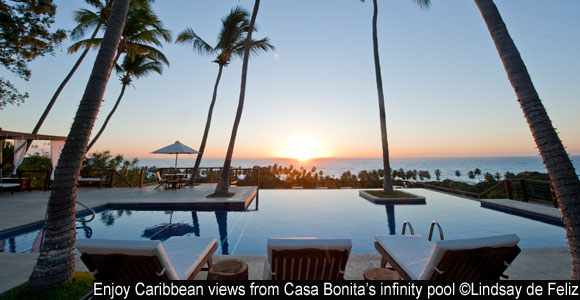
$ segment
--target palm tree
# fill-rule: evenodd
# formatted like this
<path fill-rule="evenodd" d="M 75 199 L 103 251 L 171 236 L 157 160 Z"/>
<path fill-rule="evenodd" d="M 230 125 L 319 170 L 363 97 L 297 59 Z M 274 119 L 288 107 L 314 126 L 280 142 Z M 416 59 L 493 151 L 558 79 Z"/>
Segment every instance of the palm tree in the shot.
<path fill-rule="evenodd" d="M 392 179 L 391 177 L 389 155 L 387 134 L 386 117 L 384 101 L 384 96 L 381 71 L 379 55 L 378 42 L 377 23 L 378 7 L 377 0 L 373 0 L 373 5 L 374 9 L 372 25 L 373 35 L 373 48 L 375 68 L 375 72 L 378 96 L 380 122 L 382 146 L 383 166 L 383 170 L 385 170 L 383 189 L 383 193 L 393 193 Z M 429 6 L 431 0 L 414 0 L 421 8 Z"/>
<path fill-rule="evenodd" d="M 95 39 L 100 29 L 105 27 L 109 16 L 112 4 L 112 0 L 106 0 L 103 2 L 100 0 L 83 0 L 89 5 L 96 9 L 96 11 L 92 11 L 87 9 L 82 9 L 75 12 L 75 21 L 79 24 L 71 31 L 71 37 L 75 40 L 77 40 L 84 36 L 87 30 L 93 29 L 93 33 L 89 39 L 91 40 Z M 33 130 L 32 133 L 37 134 L 64 88 L 70 80 L 90 50 L 90 47 L 85 47 L 84 50 L 65 78 L 61 83 L 53 95 L 44 111 Z M 148 7 L 153 0 L 139 0 L 137 1 L 132 1 L 132 8 L 143 7 Z M 69 49 L 69 54 L 71 54 L 82 49 L 82 47 L 80 48 Z M 32 143 L 27 143 L 27 150 L 29 149 Z"/>
<path fill-rule="evenodd" d="M 83 9 L 75 12 L 75 19 L 78 24 L 71 33 L 71 37 L 74 39 L 78 39 L 84 35 L 87 29 L 94 28 L 91 39 L 95 39 L 103 24 L 109 15 L 112 1 L 108 0 L 104 3 L 99 0 L 85 0 L 86 3 L 97 9 L 96 13 L 87 9 Z M 60 94 L 66 85 L 72 77 L 90 50 L 87 46 L 71 70 L 57 89 L 48 104 L 32 132 L 32 134 L 37 134 Z M 27 148 L 28 150 L 32 143 L 28 143 Z"/>
<path fill-rule="evenodd" d="M 472 182 L 475 178 L 475 173 L 473 171 L 469 171 L 468 174 L 467 173 L 469 179 L 472 179 Z"/>
<path fill-rule="evenodd" d="M 248 65 L 252 41 L 252 37 L 259 8 L 260 0 L 256 0 L 250 22 L 244 47 L 240 93 L 239 101 L 235 119 L 226 156 L 220 177 L 216 187 L 215 193 L 216 195 L 225 196 L 229 194 L 229 186 L 231 162 L 233 154 L 237 133 L 243 110 L 247 77 Z"/>
<path fill-rule="evenodd" d="M 455 176 L 459 178 L 458 179 L 460 178 L 461 174 L 462 173 L 458 170 L 455 171 Z"/>
<path fill-rule="evenodd" d="M 510 81 L 516 93 L 517 97 L 549 175 L 562 213 L 572 257 L 574 279 L 580 280 L 580 181 L 566 151 L 553 126 L 534 86 L 530 76 L 517 48 L 510 35 L 493 0 L 475 0 L 493 39 Z"/>
<path fill-rule="evenodd" d="M 140 0 L 144 2 L 136 1 L 131 1 L 131 8 L 128 13 L 126 22 L 121 41 L 118 47 L 114 62 L 116 64 L 122 54 L 135 55 L 145 55 L 153 59 L 161 61 L 167 64 L 168 61 L 164 54 L 153 46 L 162 47 L 162 41 L 171 42 L 171 33 L 163 27 L 163 24 L 149 5 L 144 5 L 144 3 L 148 4 L 152 0 Z M 102 38 L 92 38 L 78 41 L 69 47 L 68 52 L 74 52 L 86 48 L 98 48 L 102 42 Z"/>
<path fill-rule="evenodd" d="M 49 288 L 61 283 L 72 279 L 75 268 L 75 222 L 76 188 L 79 174 L 92 128 L 96 119 L 113 65 L 116 50 L 120 41 L 129 7 L 130 0 L 115 0 L 113 5 L 102 45 L 99 50 L 89 80 L 61 154 L 55 173 L 55 177 L 47 207 L 45 235 L 40 254 L 35 265 L 26 288 L 29 293 Z"/>
<path fill-rule="evenodd" d="M 437 182 L 438 181 L 440 181 L 441 173 L 442 172 L 438 169 L 436 169 L 434 174 L 435 174 Z"/>
<path fill-rule="evenodd" d="M 217 63 L 219 67 L 212 98 L 209 109 L 203 136 L 192 174 L 189 182 L 193 185 L 196 179 L 198 171 L 204 152 L 210 128 L 213 111 L 217 96 L 217 92 L 222 73 L 223 68 L 228 66 L 233 56 L 243 57 L 244 52 L 244 48 L 249 28 L 248 16 L 248 12 L 240 7 L 237 7 L 231 10 L 230 14 L 221 20 L 222 24 L 222 28 L 218 36 L 218 41 L 215 47 L 211 46 L 202 39 L 190 28 L 188 28 L 181 32 L 177 38 L 176 43 L 188 44 L 197 52 L 202 55 L 207 54 L 218 55 L 213 62 Z M 250 52 L 255 54 L 261 51 L 266 51 L 276 49 L 269 42 L 268 38 L 264 38 L 256 41 L 252 40 L 250 46 Z"/>
<path fill-rule="evenodd" d="M 121 66 L 117 66 L 117 73 L 125 73 L 120 79 L 122 85 L 122 89 L 114 106 L 106 118 L 101 128 L 90 143 L 86 152 L 88 153 L 104 131 L 124 95 L 126 87 L 131 84 L 134 78 L 138 79 L 146 76 L 152 73 L 162 74 L 163 62 L 141 55 L 126 55 Z"/>

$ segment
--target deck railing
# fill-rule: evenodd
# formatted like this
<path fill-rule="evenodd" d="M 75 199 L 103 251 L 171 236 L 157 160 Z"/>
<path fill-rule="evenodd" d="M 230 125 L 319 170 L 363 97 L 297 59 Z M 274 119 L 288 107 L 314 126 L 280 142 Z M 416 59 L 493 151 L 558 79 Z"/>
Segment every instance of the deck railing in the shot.
<path fill-rule="evenodd" d="M 230 185 L 251 185 L 260 186 L 260 170 L 257 168 L 239 168 L 235 167 L 230 169 Z M 222 171 L 222 167 L 203 167 L 198 169 L 198 173 L 196 179 L 196 183 L 217 183 Z M 168 174 L 184 174 L 185 178 L 190 178 L 194 168 L 178 168 L 177 169 L 173 168 L 159 168 L 158 171 L 162 177 Z"/>
<path fill-rule="evenodd" d="M 18 170 L 17 175 L 13 180 L 18 180 L 21 184 L 21 189 L 30 191 L 33 190 L 41 190 L 46 191 L 50 189 L 52 183 L 51 176 L 52 170 Z M 81 176 L 87 178 L 100 178 L 105 182 L 100 182 L 96 184 L 87 183 L 83 182 L 83 185 L 93 185 L 101 187 L 133 187 L 133 184 L 116 170 L 112 169 L 107 169 L 105 170 L 81 170 Z"/>
<path fill-rule="evenodd" d="M 527 179 L 512 179 L 500 181 L 495 185 L 480 193 L 470 192 L 418 182 L 413 182 L 414 185 L 422 186 L 426 188 L 467 196 L 472 198 L 481 199 L 487 198 L 488 199 L 509 199 L 526 202 L 535 202 L 554 205 L 554 207 L 558 207 L 557 199 L 551 185 L 550 181 Z"/>

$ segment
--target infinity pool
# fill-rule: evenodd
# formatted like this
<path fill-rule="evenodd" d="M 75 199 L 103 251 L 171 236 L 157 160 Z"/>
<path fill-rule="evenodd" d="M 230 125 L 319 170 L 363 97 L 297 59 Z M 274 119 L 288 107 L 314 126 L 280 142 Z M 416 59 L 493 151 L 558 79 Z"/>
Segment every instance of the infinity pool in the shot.
<path fill-rule="evenodd" d="M 373 242 L 375 234 L 401 234 L 402 224 L 406 220 L 412 224 L 416 234 L 427 236 L 431 221 L 435 220 L 441 224 L 446 239 L 468 238 L 511 233 L 516 233 L 521 239 L 519 246 L 523 248 L 561 246 L 567 245 L 564 228 L 480 207 L 479 202 L 423 189 L 414 189 L 413 192 L 426 197 L 427 205 L 401 205 L 389 206 L 373 204 L 358 196 L 358 190 L 260 190 L 259 197 L 249 208 L 258 210 L 244 212 L 166 211 L 129 210 L 113 207 L 100 211 L 92 222 L 84 223 L 78 222 L 77 238 L 142 239 L 157 239 L 162 241 L 177 235 L 220 236 L 221 246 L 217 254 L 266 254 L 266 239 L 273 237 L 298 237 L 351 238 L 353 245 L 352 253 L 375 253 Z M 0 252 L 37 252 L 42 238 L 41 228 L 37 226 L 20 231 L 17 235 L 0 234 Z"/>

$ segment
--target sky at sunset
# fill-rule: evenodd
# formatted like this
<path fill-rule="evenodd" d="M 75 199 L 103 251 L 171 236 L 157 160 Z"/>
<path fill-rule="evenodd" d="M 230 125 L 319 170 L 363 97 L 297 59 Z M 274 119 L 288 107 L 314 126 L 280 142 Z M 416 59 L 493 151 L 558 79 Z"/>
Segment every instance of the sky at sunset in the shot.
<path fill-rule="evenodd" d="M 233 157 L 244 158 L 279 157 L 377 157 L 381 155 L 379 120 L 371 36 L 372 3 L 354 0 L 263 0 L 257 18 L 258 38 L 269 37 L 276 50 L 250 59 L 245 106 Z M 432 1 L 431 8 L 422 11 L 410 0 L 379 1 L 379 44 L 385 92 L 390 151 L 393 157 L 432 157 L 537 155 L 534 142 L 485 24 L 473 1 L 458 0 Z M 107 150 L 130 157 L 152 157 L 151 152 L 178 140 L 195 149 L 199 148 L 218 67 L 211 56 L 200 56 L 185 45 L 164 44 L 163 50 L 171 64 L 162 74 L 135 80 L 133 87 L 129 87 L 113 119 L 93 150 Z M 553 123 L 570 154 L 580 154 L 580 0 L 495 0 L 497 5 L 520 52 Z M 27 83 L 0 67 L 0 75 L 14 83 L 21 92 L 29 92 L 30 98 L 21 106 L 9 106 L 0 111 L 0 126 L 5 130 L 30 132 L 56 89 L 80 54 L 66 54 L 70 40 L 65 40 L 54 56 L 41 57 L 31 63 L 32 79 Z M 191 27 L 207 42 L 214 45 L 221 25 L 220 19 L 238 4 L 251 12 L 253 0 L 157 0 L 154 9 L 175 38 L 185 27 Z M 219 158 L 225 156 L 238 102 L 242 59 L 234 59 L 222 76 L 205 157 Z M 67 135 L 95 58 L 94 51 L 85 60 L 56 103 L 40 133 L 54 135 Z M 84 6 L 84 1 L 54 0 L 58 6 L 55 26 L 69 30 L 74 27 L 73 11 Z M 121 85 L 117 74 L 112 74 L 94 133 L 101 125 L 117 98 Z"/>

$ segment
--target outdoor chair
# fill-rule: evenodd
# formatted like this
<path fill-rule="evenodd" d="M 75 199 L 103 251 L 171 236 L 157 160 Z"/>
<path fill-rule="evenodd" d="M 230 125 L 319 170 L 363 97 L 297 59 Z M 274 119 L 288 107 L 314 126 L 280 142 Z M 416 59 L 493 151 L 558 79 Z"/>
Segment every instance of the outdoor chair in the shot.
<path fill-rule="evenodd" d="M 0 182 L 0 191 L 5 190 L 3 189 L 10 190 L 12 196 L 14 194 L 14 190 L 17 189 L 21 189 L 21 185 L 18 183 L 4 183 Z"/>
<path fill-rule="evenodd" d="M 154 188 L 157 189 L 161 187 L 163 187 L 165 189 L 167 189 L 169 187 L 170 181 L 166 179 L 163 179 L 160 173 L 161 172 L 156 172 L 156 173 L 158 179 L 158 183 L 159 183 L 157 187 Z"/>
<path fill-rule="evenodd" d="M 285 239 L 268 239 L 267 244 L 267 249 L 268 253 L 264 266 L 264 280 L 343 280 L 345 269 L 352 245 L 351 239 L 327 239 L 305 238 L 287 238 Z"/>
<path fill-rule="evenodd" d="M 81 254 L 81 259 L 97 280 L 192 280 L 200 271 L 209 269 L 212 265 L 212 256 L 217 248 L 217 237 L 192 237 L 182 236 L 180 237 L 171 237 L 162 244 L 156 240 L 120 240 L 98 239 L 81 239 L 76 242 L 76 247 Z M 207 264 L 207 268 L 203 267 Z"/>
<path fill-rule="evenodd" d="M 185 176 L 183 177 L 179 177 L 178 180 L 178 184 L 179 188 L 185 187 L 185 186 L 189 185 L 191 177 L 189 176 Z"/>
<path fill-rule="evenodd" d="M 503 273 L 519 253 L 520 249 L 517 245 L 520 239 L 514 234 L 478 238 L 438 241 L 434 243 L 419 235 L 409 235 L 391 236 L 379 235 L 375 237 L 375 247 L 382 257 L 381 262 L 381 267 L 385 267 L 387 263 L 404 279 L 409 280 L 497 280 L 501 277 L 507 278 Z"/>

